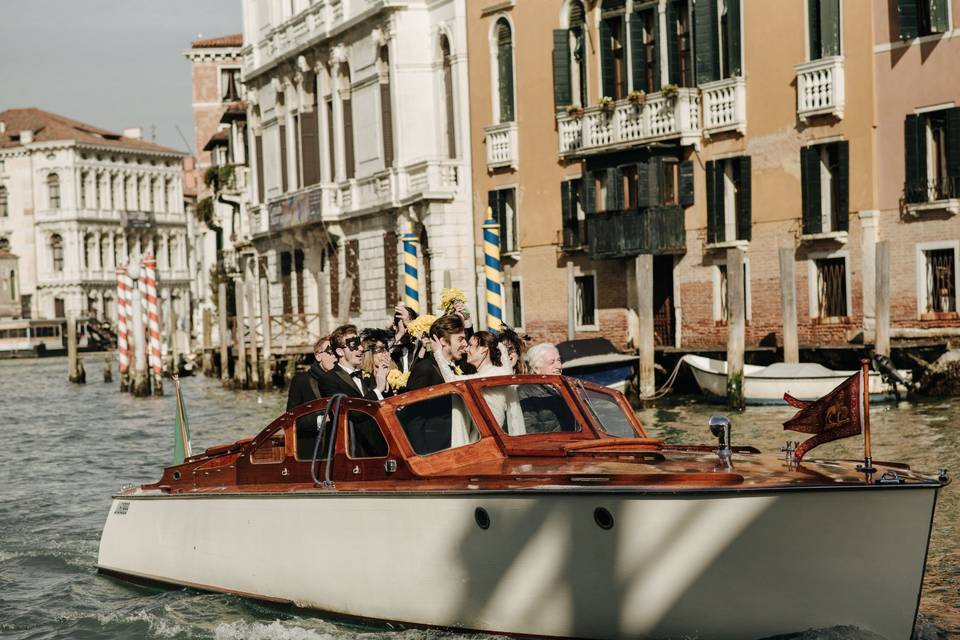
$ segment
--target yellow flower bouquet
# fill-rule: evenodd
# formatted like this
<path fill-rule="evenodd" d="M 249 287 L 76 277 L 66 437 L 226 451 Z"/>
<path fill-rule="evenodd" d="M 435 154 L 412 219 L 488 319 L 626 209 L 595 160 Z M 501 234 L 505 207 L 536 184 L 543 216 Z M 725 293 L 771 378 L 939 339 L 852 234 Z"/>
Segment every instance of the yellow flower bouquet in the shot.
<path fill-rule="evenodd" d="M 403 372 L 398 369 L 391 369 L 387 375 L 387 384 L 395 391 L 405 388 L 409 378 L 410 372 Z"/>
<path fill-rule="evenodd" d="M 455 309 L 455 304 L 459 302 L 466 305 L 466 297 L 463 291 L 457 288 L 444 288 L 441 292 L 440 306 L 446 314 L 452 313 Z"/>
<path fill-rule="evenodd" d="M 407 324 L 407 333 L 413 337 L 418 339 L 427 334 L 431 326 L 436 320 L 436 316 L 428 314 L 424 314 L 419 316 Z"/>

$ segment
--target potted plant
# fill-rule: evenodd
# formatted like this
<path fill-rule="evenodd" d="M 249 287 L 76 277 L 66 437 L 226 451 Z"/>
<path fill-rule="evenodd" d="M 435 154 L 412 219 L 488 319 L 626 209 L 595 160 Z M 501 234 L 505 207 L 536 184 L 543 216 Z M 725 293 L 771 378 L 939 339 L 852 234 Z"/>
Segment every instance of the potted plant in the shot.
<path fill-rule="evenodd" d="M 600 109 L 604 114 L 611 115 L 615 109 L 615 102 L 610 96 L 604 96 L 600 99 L 599 104 Z"/>
<path fill-rule="evenodd" d="M 584 110 L 582 106 L 578 104 L 570 104 L 565 107 L 565 111 L 567 115 L 576 119 L 582 118 L 584 114 Z"/>
<path fill-rule="evenodd" d="M 665 98 L 675 99 L 679 94 L 679 86 L 675 84 L 670 83 L 662 85 L 661 90 Z"/>
<path fill-rule="evenodd" d="M 646 93 L 641 90 L 633 90 L 628 93 L 627 97 L 630 102 L 637 106 L 644 104 L 646 100 Z"/>

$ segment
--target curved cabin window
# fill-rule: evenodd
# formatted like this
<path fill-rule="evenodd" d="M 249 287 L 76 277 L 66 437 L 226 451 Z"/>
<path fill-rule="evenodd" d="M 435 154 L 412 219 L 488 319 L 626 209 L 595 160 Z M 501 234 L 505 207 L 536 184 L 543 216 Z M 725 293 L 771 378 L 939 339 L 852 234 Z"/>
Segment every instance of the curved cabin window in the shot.
<path fill-rule="evenodd" d="M 615 398 L 604 393 L 578 386 L 577 390 L 580 397 L 588 407 L 596 421 L 607 434 L 617 437 L 629 438 L 640 437 L 635 431 L 632 422 Z"/>
<path fill-rule="evenodd" d="M 250 462 L 256 464 L 266 464 L 283 462 L 285 455 L 285 431 L 281 428 L 275 432 L 250 454 Z"/>
<path fill-rule="evenodd" d="M 376 458 L 388 456 L 389 451 L 388 445 L 377 422 L 373 416 L 357 411 L 350 411 L 347 415 L 347 450 L 350 458 Z"/>
<path fill-rule="evenodd" d="M 312 461 L 315 449 L 318 460 L 325 460 L 329 444 L 330 424 L 325 425 L 320 437 L 319 447 L 317 446 L 318 434 L 318 421 L 323 415 L 323 411 L 316 411 L 296 418 L 295 434 L 296 454 L 296 460 L 307 461 Z"/>
<path fill-rule="evenodd" d="M 494 385 L 482 387 L 482 395 L 495 419 L 503 432 L 512 436 L 519 436 L 535 434 L 568 432 L 569 433 L 580 432 L 581 428 L 560 389 L 553 384 L 535 384 Z"/>
<path fill-rule="evenodd" d="M 480 438 L 480 433 L 462 397 L 458 394 L 445 394 L 403 406 L 397 409 L 396 414 L 407 438 L 417 455 L 425 455 L 477 442 Z"/>

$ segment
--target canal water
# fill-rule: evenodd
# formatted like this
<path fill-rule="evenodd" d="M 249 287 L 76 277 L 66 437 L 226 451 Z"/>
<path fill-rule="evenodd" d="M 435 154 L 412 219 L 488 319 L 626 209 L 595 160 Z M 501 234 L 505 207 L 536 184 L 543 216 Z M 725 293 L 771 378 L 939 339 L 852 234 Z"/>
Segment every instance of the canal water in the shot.
<path fill-rule="evenodd" d="M 456 639 L 456 634 L 418 631 L 393 632 L 340 624 L 235 597 L 184 590 L 168 591 L 134 586 L 98 575 L 95 570 L 99 536 L 113 492 L 126 483 L 153 482 L 171 457 L 174 405 L 168 382 L 167 397 L 136 400 L 99 380 L 99 359 L 87 358 L 89 384 L 67 384 L 65 358 L 0 362 L 0 637 L 20 640 L 134 638 L 297 640 L 366 638 L 371 640 Z M 923 471 L 946 467 L 960 476 L 960 399 L 873 408 L 874 459 L 904 461 Z M 924 639 L 960 637 L 960 484 L 942 491 L 936 514 L 916 636 Z M 182 380 L 195 449 L 252 435 L 284 410 L 285 393 L 224 392 L 217 381 L 199 377 Z M 719 410 L 688 397 L 669 400 L 639 414 L 651 435 L 677 442 L 710 442 L 705 421 Z M 787 438 L 780 425 L 793 413 L 788 408 L 760 407 L 732 417 L 734 444 L 752 444 L 765 451 L 778 450 Z M 797 638 L 874 639 L 874 635 L 842 628 L 825 631 L 799 631 Z M 823 446 L 817 454 L 857 458 L 862 452 L 859 438 Z"/>

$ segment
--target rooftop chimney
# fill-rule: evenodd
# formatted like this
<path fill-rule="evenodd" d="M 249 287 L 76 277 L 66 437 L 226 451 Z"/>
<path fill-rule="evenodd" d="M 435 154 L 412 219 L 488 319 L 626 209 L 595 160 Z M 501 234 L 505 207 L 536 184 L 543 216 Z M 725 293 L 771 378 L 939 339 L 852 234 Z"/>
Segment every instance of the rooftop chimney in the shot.
<path fill-rule="evenodd" d="M 6 126 L 5 122 L 1 121 L 0 122 L 0 134 L 5 133 L 6 131 Z"/>
<path fill-rule="evenodd" d="M 26 145 L 24 144 L 29 144 L 33 142 L 33 131 L 29 129 L 20 131 L 20 143 Z"/>
<path fill-rule="evenodd" d="M 133 127 L 124 129 L 122 135 L 127 138 L 139 140 L 143 138 L 143 131 L 141 127 Z"/>

